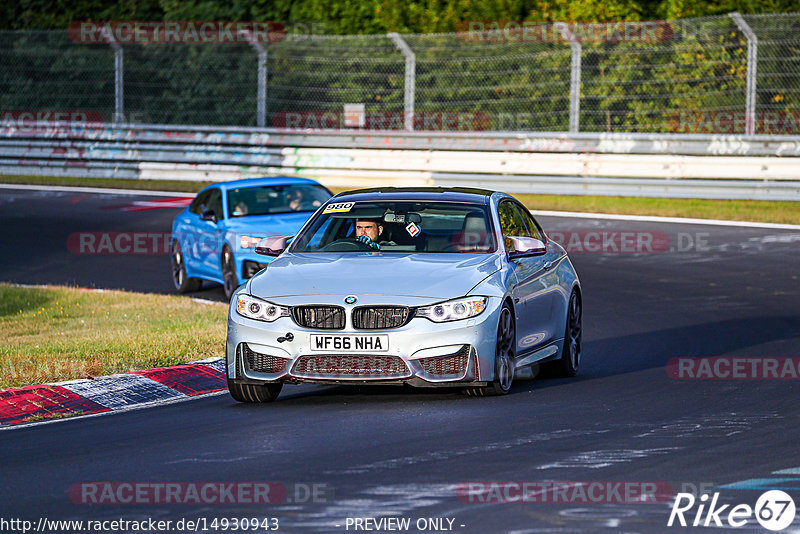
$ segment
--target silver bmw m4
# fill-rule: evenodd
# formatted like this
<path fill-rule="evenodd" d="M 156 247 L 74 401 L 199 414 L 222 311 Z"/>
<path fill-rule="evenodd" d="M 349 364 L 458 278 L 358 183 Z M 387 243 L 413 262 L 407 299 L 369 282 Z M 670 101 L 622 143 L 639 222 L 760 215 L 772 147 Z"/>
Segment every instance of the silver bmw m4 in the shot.
<path fill-rule="evenodd" d="M 581 287 L 575 270 L 562 246 L 548 239 L 538 222 L 517 200 L 507 194 L 477 189 L 451 188 L 378 188 L 341 193 L 322 205 L 295 236 L 263 239 L 255 251 L 275 259 L 232 295 L 225 353 L 229 392 L 239 402 L 266 402 L 276 399 L 284 384 L 407 384 L 423 387 L 458 387 L 472 395 L 501 395 L 509 393 L 516 372 L 541 365 L 562 376 L 575 376 L 581 361 Z"/>

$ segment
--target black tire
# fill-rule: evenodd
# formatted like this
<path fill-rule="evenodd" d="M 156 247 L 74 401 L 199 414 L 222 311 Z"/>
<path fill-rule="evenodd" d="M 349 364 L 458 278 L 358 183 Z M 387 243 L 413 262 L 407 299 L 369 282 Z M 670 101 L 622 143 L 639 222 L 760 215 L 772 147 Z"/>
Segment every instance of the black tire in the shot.
<path fill-rule="evenodd" d="M 259 385 L 238 383 L 228 378 L 227 382 L 229 393 L 234 400 L 244 403 L 262 403 L 275 401 L 281 392 L 283 384 L 280 382 L 269 384 Z"/>
<path fill-rule="evenodd" d="M 180 244 L 177 240 L 172 240 L 171 245 L 170 256 L 171 262 L 173 283 L 178 292 L 182 294 L 199 290 L 202 283 L 201 279 L 187 277 L 185 266 L 184 258 Z"/>
<path fill-rule="evenodd" d="M 573 289 L 568 305 L 564 339 L 564 343 L 561 356 L 558 360 L 545 364 L 548 376 L 561 377 L 575 377 L 580 369 L 581 355 L 582 319 L 582 310 L 581 299 L 577 291 Z"/>
<path fill-rule="evenodd" d="M 236 272 L 234 257 L 229 247 L 227 245 L 223 247 L 221 259 L 221 269 L 223 276 L 223 283 L 225 294 L 227 299 L 230 300 L 234 292 L 239 286 L 238 278 Z"/>
<path fill-rule="evenodd" d="M 468 388 L 464 392 L 470 396 L 494 396 L 505 395 L 509 393 L 513 383 L 515 368 L 516 330 L 514 316 L 509 305 L 504 303 L 499 315 L 496 346 L 494 379 L 488 386 Z"/>

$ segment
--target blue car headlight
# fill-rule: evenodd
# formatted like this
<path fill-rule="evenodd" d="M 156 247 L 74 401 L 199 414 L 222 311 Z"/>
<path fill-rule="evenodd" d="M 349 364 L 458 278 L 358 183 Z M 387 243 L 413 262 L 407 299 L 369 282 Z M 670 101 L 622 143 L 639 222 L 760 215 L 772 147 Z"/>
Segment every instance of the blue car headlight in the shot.
<path fill-rule="evenodd" d="M 237 295 L 236 309 L 237 313 L 244 317 L 261 321 L 272 322 L 281 317 L 286 317 L 290 315 L 289 308 L 281 306 L 247 295 Z"/>
<path fill-rule="evenodd" d="M 434 322 L 445 322 L 459 320 L 477 316 L 485 310 L 487 301 L 487 297 L 465 297 L 436 304 L 429 306 L 421 307 L 416 309 L 416 316 L 424 317 Z"/>
<path fill-rule="evenodd" d="M 242 249 L 246 249 L 255 248 L 258 242 L 264 238 L 247 235 L 240 235 L 239 238 L 239 244 Z"/>

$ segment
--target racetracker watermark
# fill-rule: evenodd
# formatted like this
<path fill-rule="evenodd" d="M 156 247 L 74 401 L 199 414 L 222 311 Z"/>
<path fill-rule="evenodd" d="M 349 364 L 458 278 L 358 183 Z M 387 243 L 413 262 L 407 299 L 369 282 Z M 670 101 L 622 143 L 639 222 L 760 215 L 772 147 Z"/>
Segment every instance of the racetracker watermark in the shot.
<path fill-rule="evenodd" d="M 68 34 L 72 41 L 84 44 L 211 44 L 234 43 L 273 43 L 282 41 L 286 36 L 286 30 L 283 24 L 273 21 L 248 21 L 244 22 L 222 21 L 105 21 L 101 22 L 79 21 L 70 24 Z"/>
<path fill-rule="evenodd" d="M 461 502 L 482 504 L 489 503 L 593 503 L 597 504 L 608 503 L 668 503 L 675 493 L 671 483 L 656 481 L 474 481 L 459 484 L 456 490 L 456 495 Z"/>
<path fill-rule="evenodd" d="M 92 123 L 102 123 L 104 120 L 102 114 L 96 111 L 90 110 L 40 110 L 0 110 L 0 121 L 4 126 L 11 125 L 16 125 L 21 128 L 38 125 L 42 123 L 59 122 Z"/>
<path fill-rule="evenodd" d="M 179 242 L 183 251 L 193 251 L 198 254 L 221 254 L 224 243 L 217 234 L 203 233 L 196 234 L 188 233 L 120 232 L 76 232 L 68 236 L 66 246 L 69 252 L 76 255 L 159 255 L 172 253 L 172 243 Z M 225 236 L 235 252 L 252 252 L 262 238 L 246 234 L 229 233 Z M 124 211 L 141 211 L 153 209 L 178 207 L 169 201 L 136 201 L 133 206 L 124 207 Z"/>
<path fill-rule="evenodd" d="M 18 518 L 8 518 L 0 517 L 0 532 L 8 534 L 26 534 L 30 532 L 47 533 L 101 533 L 105 534 L 116 533 L 180 533 L 184 532 L 189 533 L 229 531 L 234 532 L 254 531 L 263 532 L 280 530 L 279 520 L 275 517 L 263 516 L 251 517 L 238 515 L 234 517 L 211 517 L 195 516 L 188 518 L 160 520 L 151 517 L 130 520 L 122 518 L 106 519 L 50 519 L 46 517 L 40 517 L 35 521 Z"/>
<path fill-rule="evenodd" d="M 491 118 L 488 113 L 476 111 L 454 111 L 450 110 L 434 111 L 419 111 L 412 113 L 406 113 L 402 111 L 368 111 L 362 110 L 342 111 L 306 110 L 304 111 L 278 112 L 273 117 L 272 125 L 277 128 L 296 129 L 340 129 L 401 130 L 405 128 L 407 118 L 413 122 L 415 130 L 436 131 L 477 131 L 488 130 L 491 125 Z"/>
<path fill-rule="evenodd" d="M 95 110 L 54 110 L 38 109 L 36 110 L 0 110 L 0 127 L 13 130 L 13 133 L 49 133 L 67 130 L 67 123 L 70 128 L 83 128 L 104 127 L 108 122 L 100 112 Z M 116 117 L 117 122 L 131 124 L 149 122 L 149 114 L 142 112 L 131 112 Z"/>
<path fill-rule="evenodd" d="M 224 482 L 216 481 L 194 482 L 133 482 L 85 482 L 73 484 L 68 490 L 69 498 L 73 503 L 88 505 L 121 505 L 187 504 L 226 505 L 236 504 L 255 505 L 293 503 L 326 503 L 330 497 L 328 486 L 323 483 L 300 483 L 284 484 L 280 482 Z"/>
<path fill-rule="evenodd" d="M 662 253 L 671 250 L 671 239 L 665 232 L 651 231 L 601 231 L 556 231 L 548 232 L 547 237 L 560 244 L 569 253 Z"/>
<path fill-rule="evenodd" d="M 485 43 L 566 43 L 573 41 L 584 43 L 653 43 L 672 40 L 674 33 L 671 24 L 666 21 L 591 23 L 574 23 L 560 22 L 552 23 L 529 21 L 503 20 L 484 20 L 480 21 L 466 21 L 459 24 L 457 28 L 459 38 L 468 42 Z"/>
<path fill-rule="evenodd" d="M 133 254 L 139 255 L 160 254 L 169 254 L 173 234 L 167 233 L 135 232 L 79 232 L 68 235 L 67 248 L 72 254 L 83 255 L 113 255 L 120 254 L 124 255 Z M 209 237 L 202 242 L 209 242 L 203 246 L 212 251 L 217 240 Z"/>
<path fill-rule="evenodd" d="M 798 134 L 800 130 L 800 112 L 794 111 L 765 111 L 753 113 L 748 113 L 744 111 L 681 111 L 670 116 L 668 120 L 668 127 L 670 131 L 678 133 L 699 133 L 712 134 L 721 133 L 725 134 L 744 133 L 751 123 L 759 134 Z"/>
<path fill-rule="evenodd" d="M 755 379 L 764 380 L 795 380 L 800 378 L 800 357 L 764 357 L 760 358 L 744 357 L 714 357 L 700 358 L 683 357 L 670 359 L 667 363 L 666 371 L 669 378 L 680 380 L 751 380 Z"/>

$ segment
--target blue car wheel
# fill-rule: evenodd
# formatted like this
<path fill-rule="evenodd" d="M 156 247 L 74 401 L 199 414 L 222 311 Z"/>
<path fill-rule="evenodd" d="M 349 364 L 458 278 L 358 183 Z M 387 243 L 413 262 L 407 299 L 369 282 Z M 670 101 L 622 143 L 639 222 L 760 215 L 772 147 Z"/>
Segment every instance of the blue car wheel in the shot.
<path fill-rule="evenodd" d="M 232 295 L 239 285 L 233 253 L 227 245 L 223 249 L 221 261 L 221 268 L 223 277 L 225 294 L 227 299 L 230 300 Z"/>
<path fill-rule="evenodd" d="M 196 291 L 200 289 L 202 283 L 201 279 L 188 277 L 186 273 L 184 256 L 180 245 L 177 240 L 173 240 L 171 244 L 171 252 L 170 256 L 171 260 L 173 284 L 179 293 L 184 293 Z"/>

